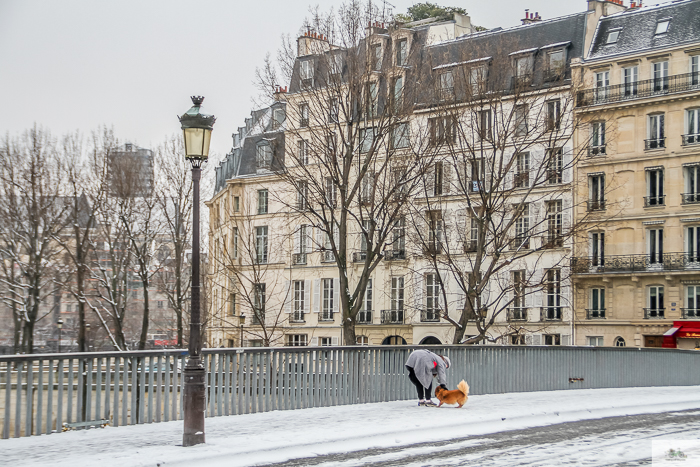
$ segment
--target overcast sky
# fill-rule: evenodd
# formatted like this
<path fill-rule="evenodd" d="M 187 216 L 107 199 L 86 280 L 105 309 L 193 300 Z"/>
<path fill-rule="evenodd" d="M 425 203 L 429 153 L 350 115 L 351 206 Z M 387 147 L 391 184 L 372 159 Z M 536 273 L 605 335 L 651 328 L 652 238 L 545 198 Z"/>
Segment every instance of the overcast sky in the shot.
<path fill-rule="evenodd" d="M 87 133 L 102 124 L 112 126 L 120 139 L 146 147 L 156 146 L 168 135 L 180 131 L 177 117 L 191 106 L 190 95 L 205 95 L 204 110 L 217 116 L 211 148 L 220 158 L 230 149 L 232 134 L 252 109 L 252 98 L 257 92 L 253 84 L 256 66 L 260 66 L 267 52 L 276 53 L 282 33 L 296 34 L 307 16 L 309 5 L 319 4 L 324 9 L 341 4 L 342 0 L 159 0 L 0 0 L 0 87 L 2 98 L 0 114 L 0 134 L 15 134 L 37 123 L 57 134 L 77 130 Z M 490 27 L 519 25 L 526 7 L 547 19 L 586 10 L 586 0 L 438 0 L 434 3 L 466 8 L 474 24 Z M 415 0 L 391 0 L 396 12 L 404 13 Z"/>

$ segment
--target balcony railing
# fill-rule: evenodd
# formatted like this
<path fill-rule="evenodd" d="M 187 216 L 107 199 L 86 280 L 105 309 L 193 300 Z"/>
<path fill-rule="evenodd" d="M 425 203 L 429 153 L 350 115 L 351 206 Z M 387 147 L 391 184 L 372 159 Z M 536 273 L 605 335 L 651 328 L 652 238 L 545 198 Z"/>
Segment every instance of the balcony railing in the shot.
<path fill-rule="evenodd" d="M 696 204 L 700 203 L 700 193 L 684 193 L 680 196 L 682 196 L 682 204 Z"/>
<path fill-rule="evenodd" d="M 361 311 L 357 314 L 356 323 L 359 324 L 371 324 L 372 322 L 372 311 L 370 310 L 363 310 L 365 311 Z"/>
<path fill-rule="evenodd" d="M 509 243 L 510 250 L 514 251 L 517 250 L 521 250 L 525 249 L 526 250 L 530 248 L 530 237 L 526 237 L 516 236 L 516 238 L 512 239 Z"/>
<path fill-rule="evenodd" d="M 432 242 L 423 246 L 423 253 L 426 255 L 439 255 L 443 253 L 443 246 L 441 242 Z"/>
<path fill-rule="evenodd" d="M 507 309 L 507 321 L 527 321 L 528 317 L 528 308 L 524 307 L 513 307 Z"/>
<path fill-rule="evenodd" d="M 433 310 L 421 310 L 421 314 L 420 318 L 421 322 L 439 322 L 440 320 L 440 316 L 441 310 L 431 309 Z"/>
<path fill-rule="evenodd" d="M 588 201 L 587 202 L 587 208 L 589 212 L 596 211 L 602 211 L 606 210 L 606 204 L 605 200 L 590 200 Z"/>
<path fill-rule="evenodd" d="M 352 257 L 352 261 L 355 262 L 362 262 L 366 261 L 367 257 L 367 251 L 360 251 L 358 252 L 353 252 Z"/>
<path fill-rule="evenodd" d="M 303 312 L 296 311 L 291 314 L 290 319 L 290 323 L 305 323 L 305 316 L 304 312 Z"/>
<path fill-rule="evenodd" d="M 686 135 L 682 135 L 682 145 L 685 146 L 691 145 L 700 144 L 700 134 L 688 134 Z"/>
<path fill-rule="evenodd" d="M 586 309 L 586 318 L 590 320 L 597 319 L 605 319 L 606 317 L 606 310 L 604 309 Z"/>
<path fill-rule="evenodd" d="M 299 265 L 306 264 L 307 262 L 307 257 L 306 253 L 297 253 L 293 254 L 292 259 L 293 265 Z"/>
<path fill-rule="evenodd" d="M 547 321 L 562 321 L 562 315 L 563 306 L 544 306 L 546 307 L 541 307 L 540 312 L 540 321 L 544 322 Z"/>
<path fill-rule="evenodd" d="M 664 206 L 665 204 L 665 199 L 666 195 L 653 195 L 655 196 L 650 196 L 644 197 L 644 207 Z"/>
<path fill-rule="evenodd" d="M 400 260 L 405 260 L 406 258 L 406 251 L 402 249 L 400 250 L 386 250 L 385 253 L 385 260 L 389 261 Z"/>
<path fill-rule="evenodd" d="M 664 317 L 665 308 L 644 308 L 644 319 L 664 319 L 665 315 Z"/>
<path fill-rule="evenodd" d="M 322 253 L 321 258 L 321 262 L 324 263 L 328 263 L 335 262 L 335 258 L 333 253 L 332 250 L 324 250 L 320 253 Z"/>
<path fill-rule="evenodd" d="M 661 149 L 666 147 L 665 142 L 666 137 L 661 137 L 663 138 L 659 138 L 645 139 L 645 150 L 652 150 Z"/>
<path fill-rule="evenodd" d="M 334 321 L 334 311 L 324 310 L 319 313 L 319 317 L 318 320 L 321 321 Z"/>
<path fill-rule="evenodd" d="M 590 146 L 588 149 L 588 156 L 591 157 L 603 155 L 607 154 L 606 153 L 606 145 L 600 145 L 598 146 Z"/>
<path fill-rule="evenodd" d="M 575 257 L 571 259 L 571 270 L 573 274 L 637 272 L 682 271 L 686 270 L 696 272 L 700 270 L 700 253 L 655 253 L 657 254 L 627 255 L 622 255 L 599 257 Z"/>
<path fill-rule="evenodd" d="M 404 310 L 381 310 L 381 324 L 404 324 Z"/>
<path fill-rule="evenodd" d="M 700 308 L 681 308 L 682 315 L 682 319 L 695 319 L 700 318 Z"/>
<path fill-rule="evenodd" d="M 639 81 L 632 83 L 622 84 L 585 90 L 578 93 L 576 105 L 579 107 L 618 102 L 674 93 L 696 90 L 700 89 L 700 77 L 698 73 L 687 73 L 661 78 Z"/>
<path fill-rule="evenodd" d="M 478 242 L 474 240 L 470 240 L 468 241 L 464 241 L 463 245 L 464 251 L 464 253 L 472 253 L 477 251 L 477 244 Z"/>

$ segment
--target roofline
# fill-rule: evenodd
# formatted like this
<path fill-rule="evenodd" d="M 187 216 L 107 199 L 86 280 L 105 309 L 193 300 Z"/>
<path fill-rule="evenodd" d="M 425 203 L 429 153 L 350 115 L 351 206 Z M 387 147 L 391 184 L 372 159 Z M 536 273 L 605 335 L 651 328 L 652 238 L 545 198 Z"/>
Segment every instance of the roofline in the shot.
<path fill-rule="evenodd" d="M 567 19 L 581 15 L 588 15 L 591 11 L 585 11 L 540 21 L 528 24 L 520 25 L 504 28 L 498 28 L 491 30 L 484 31 L 471 34 L 465 34 L 454 39 L 442 41 L 437 43 L 425 46 L 428 48 L 436 47 L 445 45 L 449 45 L 456 42 L 493 35 L 495 35 L 520 29 L 542 26 L 543 25 Z"/>
<path fill-rule="evenodd" d="M 591 59 L 585 59 L 581 62 L 584 64 L 591 64 L 599 62 L 603 62 L 613 60 L 623 56 L 627 58 L 633 59 L 636 55 L 659 51 L 669 50 L 669 51 L 685 47 L 689 44 L 695 43 L 700 45 L 700 40 L 692 40 L 694 41 L 679 42 L 672 45 L 668 45 L 652 48 L 646 48 L 629 51 L 620 52 L 612 55 L 608 55 Z"/>

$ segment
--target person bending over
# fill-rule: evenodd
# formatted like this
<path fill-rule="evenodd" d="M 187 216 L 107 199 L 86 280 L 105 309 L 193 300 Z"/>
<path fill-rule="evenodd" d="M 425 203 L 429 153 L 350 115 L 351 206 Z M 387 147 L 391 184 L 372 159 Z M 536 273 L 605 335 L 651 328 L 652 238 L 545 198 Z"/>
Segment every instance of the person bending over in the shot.
<path fill-rule="evenodd" d="M 432 379 L 436 376 L 439 385 L 446 389 L 446 369 L 450 367 L 450 361 L 448 357 L 436 354 L 424 349 L 418 349 L 411 353 L 405 365 L 409 373 L 409 379 L 416 387 L 419 399 L 418 406 L 436 407 L 437 405 L 431 401 L 432 387 Z"/>

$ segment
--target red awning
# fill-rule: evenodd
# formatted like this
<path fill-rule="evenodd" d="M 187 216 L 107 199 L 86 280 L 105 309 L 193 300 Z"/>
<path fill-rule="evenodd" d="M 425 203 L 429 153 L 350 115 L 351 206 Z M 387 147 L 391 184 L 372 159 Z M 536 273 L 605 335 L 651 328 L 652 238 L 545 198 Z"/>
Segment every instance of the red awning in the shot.
<path fill-rule="evenodd" d="M 700 338 L 700 328 L 690 328 L 682 327 L 678 333 L 676 335 L 677 338 Z"/>

